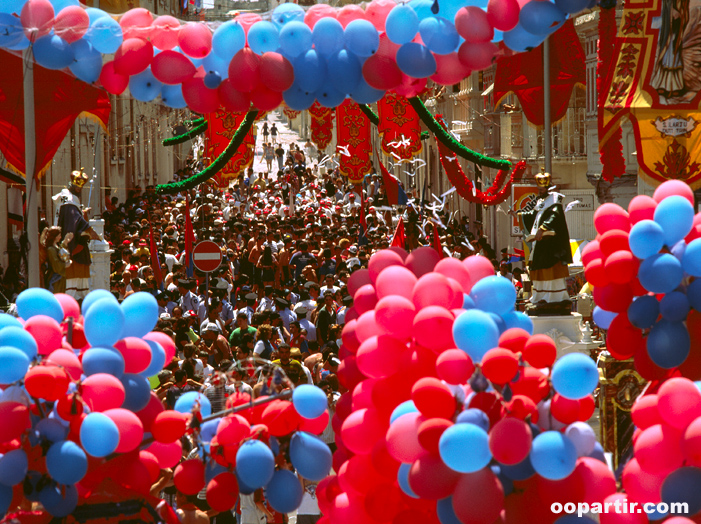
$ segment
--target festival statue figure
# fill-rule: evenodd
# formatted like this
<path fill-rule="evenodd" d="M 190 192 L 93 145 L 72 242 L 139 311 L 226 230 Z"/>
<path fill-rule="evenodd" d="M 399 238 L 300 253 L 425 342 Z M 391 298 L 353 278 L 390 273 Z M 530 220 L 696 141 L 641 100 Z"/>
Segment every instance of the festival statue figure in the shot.
<path fill-rule="evenodd" d="M 568 314 L 571 310 L 571 303 L 567 290 L 566 279 L 569 275 L 568 265 L 573 261 L 563 206 L 564 195 L 550 190 L 552 179 L 551 175 L 543 171 L 535 177 L 539 191 L 536 204 L 531 210 L 518 212 L 528 233 L 525 240 L 532 243 L 528 265 L 533 288 L 529 313 L 534 314 Z"/>
<path fill-rule="evenodd" d="M 684 78 L 684 67 L 682 53 L 684 34 L 689 21 L 689 0 L 662 0 L 662 4 L 658 37 L 657 51 L 653 73 L 650 83 L 656 90 L 660 96 L 666 99 L 682 97 L 687 91 Z"/>
<path fill-rule="evenodd" d="M 73 237 L 68 246 L 69 251 L 72 262 L 66 269 L 66 294 L 73 296 L 77 300 L 84 298 L 89 291 L 91 257 L 89 247 L 89 240 L 102 240 L 100 236 L 93 230 L 88 221 L 87 216 L 90 208 L 82 209 L 80 198 L 82 189 L 88 180 L 87 174 L 81 170 L 72 172 L 70 186 L 52 197 L 56 205 L 55 224 L 61 228 L 61 234 L 64 238 L 68 233 L 72 233 Z"/>

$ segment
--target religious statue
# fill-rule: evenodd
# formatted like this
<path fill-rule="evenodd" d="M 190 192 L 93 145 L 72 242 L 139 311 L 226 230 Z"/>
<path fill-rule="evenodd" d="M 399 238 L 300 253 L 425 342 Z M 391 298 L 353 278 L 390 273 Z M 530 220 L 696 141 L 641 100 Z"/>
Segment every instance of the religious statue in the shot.
<path fill-rule="evenodd" d="M 67 246 L 72 262 L 66 269 L 66 293 L 79 300 L 85 297 L 89 291 L 91 257 L 89 247 L 89 240 L 102 240 L 100 236 L 93 230 L 88 221 L 87 216 L 90 208 L 82 209 L 80 198 L 82 189 L 88 180 L 86 173 L 81 170 L 72 172 L 70 186 L 52 197 L 56 204 L 55 225 L 61 228 L 61 234 L 64 238 L 68 233 L 72 233 L 73 237 Z"/>
<path fill-rule="evenodd" d="M 684 34 L 689 20 L 689 0 L 662 0 L 660 23 L 654 71 L 650 83 L 657 91 L 660 96 L 668 99 L 683 96 L 687 91 L 684 78 L 684 63 L 682 54 Z"/>
<path fill-rule="evenodd" d="M 566 279 L 569 275 L 568 265 L 573 261 L 563 206 L 564 195 L 550 190 L 552 177 L 544 171 L 536 176 L 536 182 L 539 190 L 536 204 L 531 210 L 518 212 L 528 233 L 525 240 L 533 243 L 528 263 L 530 278 L 533 284 L 530 313 L 568 314 L 572 308 L 567 289 Z"/>

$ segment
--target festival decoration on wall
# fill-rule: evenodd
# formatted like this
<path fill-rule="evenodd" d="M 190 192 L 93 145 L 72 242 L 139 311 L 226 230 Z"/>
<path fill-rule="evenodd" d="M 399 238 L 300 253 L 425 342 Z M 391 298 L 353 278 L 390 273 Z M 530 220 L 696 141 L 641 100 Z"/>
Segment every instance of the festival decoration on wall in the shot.
<path fill-rule="evenodd" d="M 193 139 L 203 133 L 208 129 L 209 123 L 207 119 L 203 118 L 200 118 L 187 123 L 193 127 L 184 133 L 162 140 L 162 146 L 170 146 L 180 144 Z"/>
<path fill-rule="evenodd" d="M 361 183 L 365 175 L 369 173 L 372 167 L 372 148 L 370 132 L 370 123 L 358 104 L 351 100 L 347 100 L 336 109 L 337 125 L 336 132 L 340 164 L 339 169 L 342 175 L 346 176 L 351 183 L 356 184 Z"/>
<path fill-rule="evenodd" d="M 311 116 L 311 140 L 321 152 L 326 149 L 330 143 L 333 137 L 333 127 L 335 110 L 330 108 L 324 107 L 315 102 L 309 109 L 309 113 Z"/>
<path fill-rule="evenodd" d="M 422 146 L 420 138 L 421 129 L 418 115 L 405 98 L 390 92 L 377 102 L 379 123 L 378 132 L 381 136 L 381 146 L 383 151 L 397 160 L 406 159 L 410 160 L 421 152 Z"/>
<path fill-rule="evenodd" d="M 701 154 L 701 89 L 699 61 L 694 58 L 698 46 L 688 43 L 697 41 L 701 25 L 697 23 L 697 9 L 694 3 L 683 3 L 676 7 L 662 0 L 648 2 L 636 1 L 626 2 L 613 52 L 618 58 L 601 89 L 604 98 L 599 110 L 600 126 L 599 137 L 601 150 L 617 132 L 624 117 L 633 123 L 637 157 L 641 175 L 655 185 L 671 179 L 684 181 L 695 189 L 701 186 L 701 163 L 697 160 Z"/>
<path fill-rule="evenodd" d="M 234 113 L 221 110 L 214 113 L 209 114 L 207 119 L 209 123 L 206 136 L 205 156 L 207 162 L 220 156 L 246 117 L 246 113 Z M 216 184 L 220 187 L 224 187 L 228 185 L 231 178 L 238 177 L 254 160 L 254 154 L 255 140 L 252 126 L 234 155 L 213 177 Z"/>

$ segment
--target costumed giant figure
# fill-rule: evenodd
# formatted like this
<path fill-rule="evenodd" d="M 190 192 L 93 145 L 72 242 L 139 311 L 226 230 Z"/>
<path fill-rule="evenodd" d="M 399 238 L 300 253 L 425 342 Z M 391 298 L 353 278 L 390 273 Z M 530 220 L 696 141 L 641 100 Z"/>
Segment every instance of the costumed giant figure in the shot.
<path fill-rule="evenodd" d="M 100 236 L 93 230 L 88 221 L 87 216 L 89 208 L 83 210 L 80 201 L 82 189 L 88 180 L 87 174 L 81 171 L 72 171 L 69 188 L 65 188 L 59 193 L 52 197 L 56 206 L 54 223 L 61 228 L 62 237 L 73 232 L 73 237 L 68 246 L 72 262 L 66 269 L 66 293 L 79 300 L 85 297 L 89 291 L 91 258 L 89 247 L 89 240 L 102 240 Z"/>

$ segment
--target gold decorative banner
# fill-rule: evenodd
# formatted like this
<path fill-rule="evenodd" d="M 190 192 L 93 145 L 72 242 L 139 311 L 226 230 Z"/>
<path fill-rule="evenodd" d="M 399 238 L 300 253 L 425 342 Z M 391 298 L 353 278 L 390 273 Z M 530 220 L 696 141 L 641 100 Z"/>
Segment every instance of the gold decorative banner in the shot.
<path fill-rule="evenodd" d="M 418 115 L 405 97 L 398 95 L 394 92 L 388 92 L 377 104 L 379 120 L 378 132 L 381 136 L 381 146 L 386 155 L 394 156 L 397 160 L 406 159 L 410 160 L 422 151 L 422 142 L 420 138 L 421 129 Z"/>
<path fill-rule="evenodd" d="M 340 172 L 348 178 L 350 182 L 357 184 L 361 183 L 365 175 L 369 173 L 372 167 L 371 157 L 372 149 L 370 133 L 370 122 L 356 102 L 346 99 L 337 109 L 337 140 L 340 159 Z"/>

